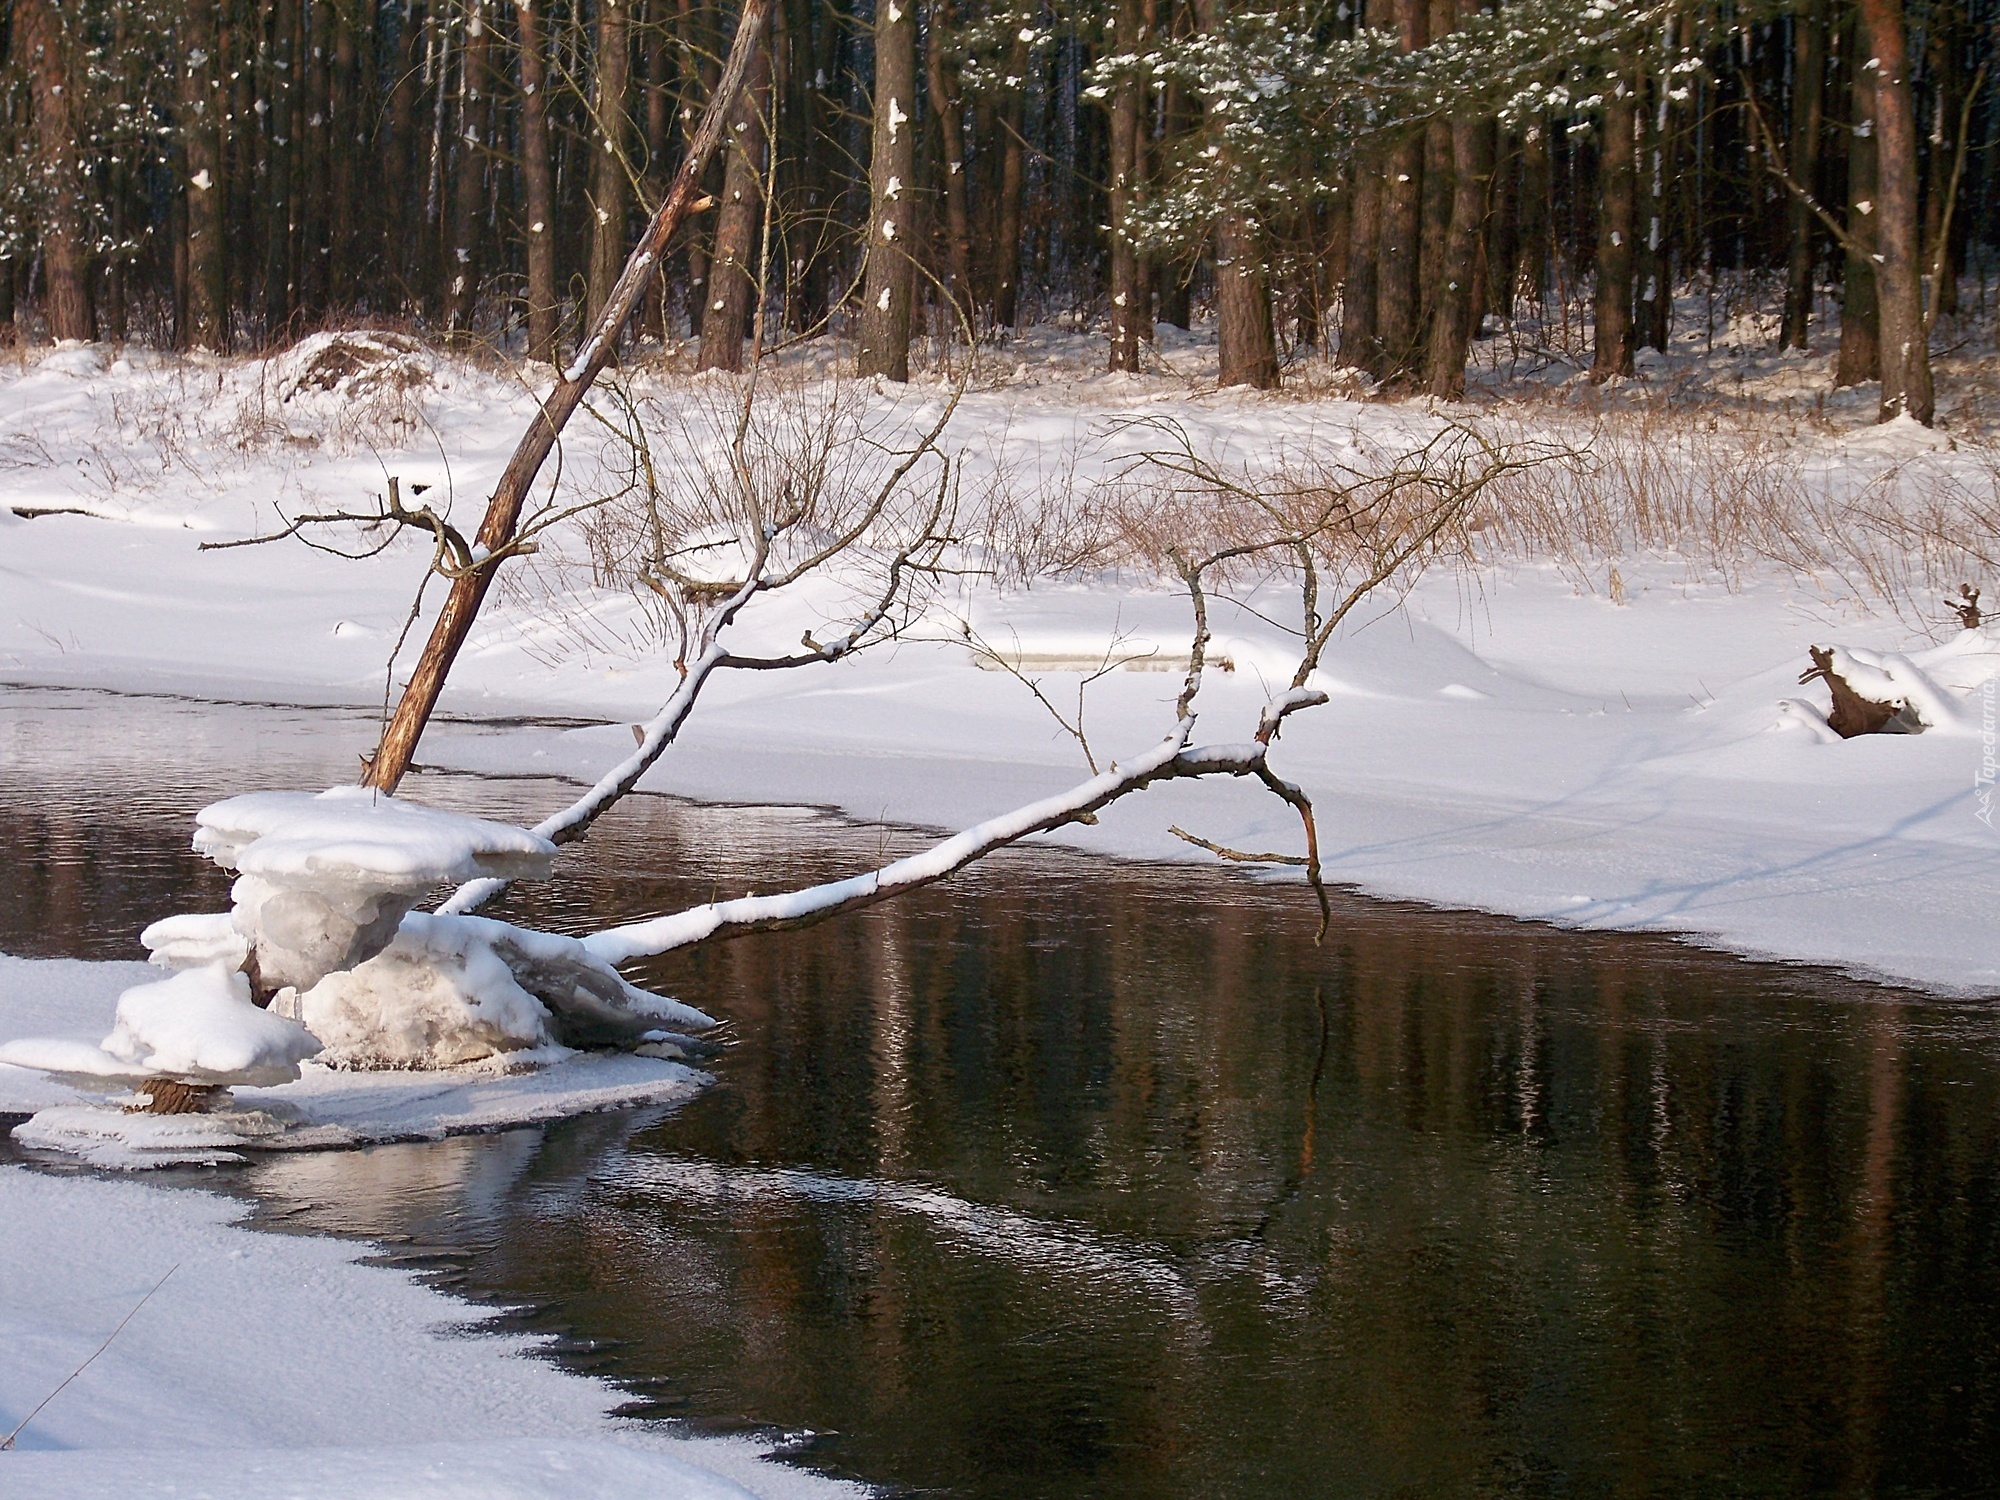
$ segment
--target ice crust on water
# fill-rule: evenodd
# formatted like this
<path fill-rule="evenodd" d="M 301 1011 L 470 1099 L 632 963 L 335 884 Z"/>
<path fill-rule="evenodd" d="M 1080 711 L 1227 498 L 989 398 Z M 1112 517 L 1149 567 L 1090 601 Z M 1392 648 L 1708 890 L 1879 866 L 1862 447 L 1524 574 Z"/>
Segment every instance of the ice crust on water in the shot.
<path fill-rule="evenodd" d="M 219 964 L 184 970 L 167 979 L 127 989 L 119 998 L 113 1030 L 98 1048 L 74 1039 L 28 1038 L 0 1045 L 0 1062 L 37 1069 L 86 1087 L 122 1087 L 163 1076 L 201 1085 L 275 1086 L 298 1079 L 300 1063 L 321 1051 L 321 1044 L 300 1025 L 254 1005 L 246 977 Z"/>

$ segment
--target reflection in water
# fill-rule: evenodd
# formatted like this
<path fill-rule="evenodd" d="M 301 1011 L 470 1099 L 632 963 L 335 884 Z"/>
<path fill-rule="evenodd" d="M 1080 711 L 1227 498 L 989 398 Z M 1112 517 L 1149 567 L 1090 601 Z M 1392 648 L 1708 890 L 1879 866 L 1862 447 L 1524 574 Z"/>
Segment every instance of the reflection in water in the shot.
<path fill-rule="evenodd" d="M 1796 968 L 1749 965 L 1655 941 L 1586 936 L 1350 899 L 1318 949 L 1308 902 L 1214 872 L 1114 866 L 1047 851 L 1007 856 L 937 890 L 810 931 L 728 944 L 635 973 L 731 1018 L 717 1085 L 674 1113 L 594 1117 L 535 1132 L 268 1162 L 238 1175 L 274 1222 L 359 1233 L 568 1339 L 564 1357 L 628 1383 L 644 1415 L 814 1431 L 813 1462 L 895 1484 L 984 1496 L 1564 1493 L 1967 1493 L 2000 1484 L 2000 1030 L 1986 1006 L 1941 1004 Z M 117 953 L 148 917 L 193 903 L 186 814 L 231 782 L 199 746 L 153 724 L 125 740 L 175 746 L 173 760 L 29 786 L 18 755 L 0 753 L 0 835 L 30 856 L 0 896 L 0 950 Z M 692 808 L 648 798 L 620 812 L 549 887 L 518 892 L 510 914 L 573 931 L 731 890 L 849 870 L 883 855 L 885 835 L 807 813 Z M 304 717 L 242 712 L 267 745 L 258 777 L 307 783 L 341 773 Z M 420 778 L 418 796 L 522 816 L 555 800 L 548 786 Z M 175 711 L 127 703 L 98 708 L 103 730 Z M 0 748 L 23 732 L 0 701 Z"/>

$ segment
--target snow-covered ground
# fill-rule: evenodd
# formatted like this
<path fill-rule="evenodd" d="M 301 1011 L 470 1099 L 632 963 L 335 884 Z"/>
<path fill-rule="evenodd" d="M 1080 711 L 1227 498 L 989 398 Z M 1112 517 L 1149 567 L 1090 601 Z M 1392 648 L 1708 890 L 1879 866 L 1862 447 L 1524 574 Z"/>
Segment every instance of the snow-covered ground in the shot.
<path fill-rule="evenodd" d="M 2000 664 L 1979 636 L 1952 647 L 1964 722 L 1924 734 L 1826 745 L 1783 714 L 1811 644 L 1923 652 L 1956 634 L 1939 596 L 1953 575 L 1919 577 L 1908 537 L 1844 536 L 1773 565 L 1738 515 L 1733 539 L 1669 549 L 1591 537 L 1548 559 L 1510 542 L 1486 566 L 1435 568 L 1407 595 L 1355 613 L 1318 679 L 1335 701 L 1290 721 L 1273 762 L 1317 799 L 1329 874 L 1367 890 L 1580 925 L 1670 930 L 1745 952 L 1814 961 L 1955 993 L 2000 991 L 2000 846 L 1978 778 L 1991 763 L 1992 689 L 1967 691 Z M 0 506 L 91 514 L 0 515 L 0 680 L 298 702 L 379 703 L 385 664 L 429 552 L 410 541 L 358 563 L 289 543 L 204 553 L 198 544 L 272 532 L 282 511 L 354 506 L 395 476 L 469 524 L 531 406 L 508 373 L 423 356 L 387 395 L 295 391 L 301 357 L 213 366 L 73 348 L 9 372 L 0 386 Z M 1076 365 L 1093 346 L 1045 333 L 1046 371 L 1001 359 L 970 389 L 943 442 L 973 473 L 1029 496 L 1085 487 L 1138 442 L 1123 418 L 1172 417 L 1205 449 L 1247 464 L 1332 443 L 1411 444 L 1457 417 L 1576 446 L 1637 442 L 1682 476 L 1675 503 L 1697 509 L 1744 469 L 1813 499 L 1896 479 L 1900 505 L 1992 485 L 1986 450 L 1931 451 L 1943 435 L 1873 429 L 1859 410 L 1814 425 L 1685 423 L 1621 437 L 1534 403 L 1436 413 L 1418 405 L 1203 392 L 1172 376 L 1085 376 Z M 835 805 L 858 816 L 957 827 L 1084 779 L 1082 753 L 1017 681 L 979 665 L 942 615 L 895 647 L 832 667 L 721 676 L 645 786 L 705 798 Z M 425 764 L 596 776 L 630 750 L 628 725 L 651 716 L 676 679 L 642 602 L 553 571 L 522 570 L 539 592 L 492 610 L 459 663 L 445 705 L 461 715 L 600 718 L 604 728 L 434 726 L 420 752 Z M 1024 584 L 970 584 L 943 603 L 1067 705 L 1081 664 L 1156 647 L 1155 667 L 1186 657 L 1187 601 L 1155 577 L 1107 569 Z M 1293 847 L 1289 813 L 1240 784 L 1149 793 L 1066 837 L 1086 847 L 1141 857 L 1209 858 L 1166 833 L 1171 823 L 1234 847 Z M 1296 652 L 1282 628 L 1297 603 L 1270 586 L 1216 605 L 1217 652 L 1234 670 L 1209 674 L 1199 739 L 1242 740 Z M 1093 745 L 1131 755 L 1169 728 L 1176 673 L 1129 669 L 1095 683 L 1086 704 Z M 727 398 L 717 382 L 641 378 L 634 388 L 680 425 L 658 434 L 663 462 L 686 462 Z M 774 609 L 750 638 L 784 648 L 848 603 L 836 584 Z M 867 397 L 878 434 L 905 432 L 939 408 L 941 385 Z M 566 481 L 585 491 L 609 472 L 589 437 L 566 455 Z"/>
<path fill-rule="evenodd" d="M 365 1245 L 254 1232 L 238 1225 L 244 1205 L 211 1195 L 0 1166 L 0 1439 L 132 1314 L 109 1348 L 39 1412 L 0 1462 L 0 1492 L 14 1500 L 118 1495 L 183 1497 L 492 1500 L 642 1495 L 712 1500 L 749 1494 L 778 1498 L 861 1493 L 767 1460 L 767 1447 L 744 1439 L 674 1439 L 606 1415 L 624 1398 L 604 1383 L 565 1375 L 533 1356 L 533 1339 L 474 1332 L 485 1313 L 418 1284 L 407 1271 L 355 1264 Z M 97 1036 L 107 1029 L 119 989 L 158 976 L 145 965 L 0 958 L 0 1042 L 32 1032 Z M 0 1112 L 39 1107 L 63 1092 L 15 1069 L 1 1069 Z"/>

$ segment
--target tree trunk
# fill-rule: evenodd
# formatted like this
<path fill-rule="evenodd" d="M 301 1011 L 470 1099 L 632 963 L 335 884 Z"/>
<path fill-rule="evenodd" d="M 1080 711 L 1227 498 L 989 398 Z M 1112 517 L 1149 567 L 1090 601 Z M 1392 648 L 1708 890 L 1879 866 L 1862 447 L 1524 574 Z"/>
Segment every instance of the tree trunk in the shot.
<path fill-rule="evenodd" d="M 461 52 L 460 128 L 454 172 L 448 245 L 449 257 L 445 320 L 449 334 L 462 338 L 470 333 L 476 308 L 480 272 L 479 249 L 486 206 L 490 101 L 489 63 L 493 30 L 487 23 L 487 0 L 469 0 L 464 43 Z"/>
<path fill-rule="evenodd" d="M 1263 236 L 1252 218 L 1237 207 L 1225 206 L 1214 227 L 1215 293 L 1218 329 L 1219 383 L 1223 387 L 1245 385 L 1260 389 L 1276 388 L 1279 378 L 1269 293 L 1263 260 Z M 1219 35 L 1227 0 L 1194 0 L 1195 19 L 1204 33 Z M 1219 115 L 1210 107 L 1211 145 L 1228 155 Z"/>
<path fill-rule="evenodd" d="M 1631 374 L 1634 368 L 1632 336 L 1632 236 L 1635 213 L 1635 149 L 1636 105 L 1629 78 L 1621 74 L 1605 106 L 1600 157 L 1600 200 L 1594 309 L 1595 355 L 1590 377 L 1594 383 Z"/>
<path fill-rule="evenodd" d="M 330 44 L 335 21 L 332 0 L 307 0 L 301 18 L 307 30 L 303 48 L 303 107 L 294 117 L 303 124 L 303 169 L 299 186 L 302 212 L 298 247 L 301 308 L 312 315 L 324 315 L 330 303 L 331 242 L 329 229 L 331 205 Z"/>
<path fill-rule="evenodd" d="M 1673 154 L 1671 82 L 1666 66 L 1674 52 L 1673 19 L 1668 19 L 1663 39 L 1661 66 L 1653 71 L 1649 92 L 1640 102 L 1643 111 L 1639 117 L 1644 144 L 1639 156 L 1643 226 L 1637 234 L 1635 286 L 1635 346 L 1668 352 L 1673 294 L 1672 253 L 1668 237 L 1668 192 Z"/>
<path fill-rule="evenodd" d="M 1538 309 L 1546 306 L 1551 246 L 1550 199 L 1549 128 L 1545 120 L 1532 120 L 1522 135 L 1519 197 L 1518 259 L 1512 273 L 1517 294 L 1530 300 Z"/>
<path fill-rule="evenodd" d="M 1009 44 L 1008 77 L 1014 81 L 1001 116 L 1003 123 L 997 235 L 994 253 L 994 319 L 1000 325 L 1018 329 L 1020 313 L 1018 283 L 1022 246 L 1025 167 L 1022 134 L 1025 122 L 1024 95 L 1029 55 L 1026 44 L 1017 37 Z"/>
<path fill-rule="evenodd" d="M 1796 185 L 1808 192 L 1817 193 L 1826 55 L 1826 0 L 1812 0 L 1793 16 L 1793 77 L 1787 171 Z M 1805 200 L 1793 192 L 1789 201 L 1787 285 L 1779 347 L 1806 351 L 1809 347 L 1809 326 L 1813 303 L 1818 223 Z"/>
<path fill-rule="evenodd" d="M 294 43 L 297 27 L 297 0 L 277 0 L 273 20 L 267 85 L 269 143 L 263 281 L 265 339 L 275 343 L 287 329 L 297 304 L 296 263 L 294 257 L 297 208 L 294 163 L 298 151 L 294 105 L 296 93 Z"/>
<path fill-rule="evenodd" d="M 456 656 L 468 636 L 507 547 L 515 540 L 522 504 L 562 430 L 613 356 L 616 334 L 635 311 L 646 284 L 658 274 L 661 256 L 692 205 L 703 173 L 724 130 L 724 120 L 747 73 L 755 35 L 767 23 L 770 0 L 746 0 L 737 35 L 716 90 L 702 116 L 674 182 L 634 248 L 597 324 L 587 330 L 579 357 L 562 374 L 523 435 L 500 478 L 474 540 L 489 560 L 455 579 L 363 780 L 364 784 L 392 793 L 406 772 Z"/>
<path fill-rule="evenodd" d="M 36 151 L 45 187 L 41 242 L 45 317 L 53 340 L 90 339 L 96 334 L 90 295 L 87 218 L 78 127 L 80 108 L 73 82 L 69 51 L 59 8 L 48 0 L 16 0 L 13 12 L 13 52 L 28 68 L 35 123 Z"/>
<path fill-rule="evenodd" d="M 876 15 L 872 152 L 870 163 L 870 209 L 863 302 L 860 319 L 858 373 L 907 382 L 914 286 L 915 164 L 916 133 L 915 0 L 880 0 Z"/>
<path fill-rule="evenodd" d="M 942 154 L 946 239 L 945 292 L 957 315 L 970 324 L 973 312 L 969 181 L 965 172 L 962 112 L 956 67 L 947 56 L 947 34 L 954 18 L 949 0 L 934 0 L 926 37 L 926 75 L 932 111 L 937 122 Z"/>
<path fill-rule="evenodd" d="M 554 364 L 558 352 L 559 310 L 557 296 L 554 174 L 549 132 L 547 90 L 547 39 L 538 7 L 545 0 L 516 0 L 518 23 L 521 167 L 525 200 L 528 348 L 529 358 Z"/>
<path fill-rule="evenodd" d="M 1927 426 L 1934 416 L 1934 395 L 1924 320 L 1917 136 L 1908 60 L 1908 40 L 1901 0 L 1859 0 L 1862 28 L 1876 73 L 1877 209 L 1876 263 L 1881 346 L 1881 398 L 1878 419 L 1885 422 L 1906 413 Z"/>
<path fill-rule="evenodd" d="M 1475 327 L 1480 256 L 1492 169 L 1492 133 L 1488 121 L 1460 119 L 1451 122 L 1454 189 L 1430 336 L 1424 389 L 1431 395 L 1455 400 L 1464 394 L 1466 364 Z"/>
<path fill-rule="evenodd" d="M 745 341 L 760 288 L 759 254 L 771 69 L 770 23 L 757 44 L 744 87 L 732 109 L 724 146 L 726 161 L 723 192 L 702 315 L 697 369 L 742 370 Z"/>
<path fill-rule="evenodd" d="M 1877 132 L 1875 116 L 1875 70 L 1867 66 L 1866 35 L 1857 29 L 1850 33 L 1847 62 L 1850 76 L 1851 120 L 1846 139 L 1848 196 L 1845 255 L 1840 340 L 1835 373 L 1835 386 L 1851 386 L 1880 378 L 1880 327 L 1874 254 L 1879 220 L 1877 176 Z"/>
<path fill-rule="evenodd" d="M 630 0 L 602 0 L 597 25 L 596 85 L 593 96 L 592 149 L 588 199 L 592 219 L 587 287 L 586 323 L 594 323 L 623 265 L 627 238 L 626 225 L 629 204 L 627 103 L 630 53 L 628 19 Z"/>
<path fill-rule="evenodd" d="M 1419 354 L 1421 289 L 1420 284 L 1423 189 L 1424 130 L 1417 128 L 1405 130 L 1389 144 L 1386 154 L 1379 244 L 1377 330 L 1380 351 L 1375 373 L 1386 382 L 1396 382 L 1412 372 Z M 1428 45 L 1428 0 L 1393 0 L 1400 50 L 1407 54 Z"/>
<path fill-rule="evenodd" d="M 1108 367 L 1114 371 L 1139 371 L 1142 342 L 1152 336 L 1150 298 L 1143 293 L 1140 257 L 1127 228 L 1127 216 L 1134 206 L 1142 152 L 1140 119 L 1145 96 L 1137 69 L 1119 79 L 1112 93 L 1110 119 L 1110 243 L 1111 341 Z M 1140 0 L 1117 0 L 1114 16 L 1114 44 L 1120 57 L 1137 58 L 1146 41 Z"/>
<path fill-rule="evenodd" d="M 645 86 L 645 200 L 641 211 L 650 216 L 663 195 L 668 178 L 674 95 L 672 58 L 669 51 L 668 0 L 651 0 L 647 15 Z M 641 327 L 644 335 L 664 343 L 667 338 L 665 307 L 665 276 L 653 278 L 642 304 Z M 551 289 L 553 285 L 553 268 L 551 264 Z"/>
<path fill-rule="evenodd" d="M 221 125 L 221 104 L 215 0 L 186 0 L 182 23 L 182 76 L 179 114 L 185 165 L 188 282 L 187 317 L 182 339 L 186 346 L 225 354 L 229 348 L 226 211 Z"/>
<path fill-rule="evenodd" d="M 685 100 L 690 101 L 700 97 L 710 87 L 712 66 L 705 58 L 706 39 L 702 35 L 701 20 L 705 7 L 696 0 L 678 0 L 680 85 Z M 689 334 L 698 335 L 701 307 L 705 306 L 709 268 L 708 253 L 701 234 L 697 232 L 689 235 L 687 247 Z M 691 101 L 682 108 L 691 141 L 694 128 Z"/>

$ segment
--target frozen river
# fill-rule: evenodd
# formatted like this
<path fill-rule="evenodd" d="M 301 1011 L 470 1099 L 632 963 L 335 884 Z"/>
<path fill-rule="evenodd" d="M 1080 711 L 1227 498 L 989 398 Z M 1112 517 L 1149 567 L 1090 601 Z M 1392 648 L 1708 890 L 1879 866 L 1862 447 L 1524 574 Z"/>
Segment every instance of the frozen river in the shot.
<path fill-rule="evenodd" d="M 1027 850 L 994 859 L 943 887 L 804 932 L 741 940 L 633 973 L 728 1020 L 712 1086 L 676 1112 L 592 1117 L 541 1130 L 256 1162 L 221 1177 L 273 1226 L 360 1235 L 561 1341 L 562 1358 L 628 1385 L 636 1412 L 704 1428 L 794 1433 L 801 1462 L 909 1490 L 987 1497 L 1971 1492 L 2000 1481 L 2000 1015 L 1795 967 L 1753 964 L 1650 938 L 1580 935 L 1484 917 L 1343 898 L 1322 947 L 1305 894 L 1216 872 Z M 194 808 L 235 790 L 349 780 L 373 733 L 365 715 L 58 692 L 0 692 L 0 951 L 26 956 L 141 957 L 135 933 L 159 914 L 224 905 L 225 877 L 185 850 Z M 797 810 L 712 807 L 637 796 L 502 914 L 567 932 L 863 867 L 915 846 L 918 835 Z M 564 797 L 550 782 L 418 775 L 403 790 L 418 799 L 531 821 Z"/>

